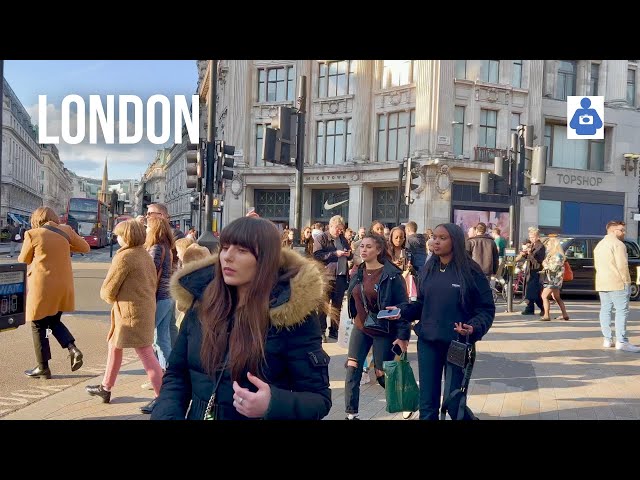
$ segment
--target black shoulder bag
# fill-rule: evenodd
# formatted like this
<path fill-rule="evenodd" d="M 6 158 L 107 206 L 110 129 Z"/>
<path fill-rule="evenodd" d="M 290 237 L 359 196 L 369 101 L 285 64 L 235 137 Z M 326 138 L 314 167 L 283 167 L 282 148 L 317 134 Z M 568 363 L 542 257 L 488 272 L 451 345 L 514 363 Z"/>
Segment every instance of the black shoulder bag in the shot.
<path fill-rule="evenodd" d="M 377 312 L 373 312 L 369 311 L 368 304 L 363 285 L 363 280 L 360 283 L 360 288 L 362 299 L 363 305 L 365 310 L 366 316 L 363 327 L 369 330 L 375 331 L 381 334 L 389 334 L 390 330 L 389 324 L 389 320 L 385 319 L 377 319 Z"/>
<path fill-rule="evenodd" d="M 447 352 L 447 359 L 445 389 L 443 397 L 444 399 L 440 412 L 440 420 L 444 420 L 448 410 L 451 417 L 461 421 L 466 416 L 470 419 L 476 420 L 478 419 L 466 405 L 468 388 L 476 356 L 475 344 L 468 343 L 468 335 L 464 335 L 465 342 L 457 340 L 452 341 Z M 461 368 L 464 372 L 463 379 L 460 387 L 451 392 L 452 385 L 451 385 L 454 368 Z M 458 397 L 460 397 L 460 402 L 454 418 L 449 409 L 451 402 Z"/>

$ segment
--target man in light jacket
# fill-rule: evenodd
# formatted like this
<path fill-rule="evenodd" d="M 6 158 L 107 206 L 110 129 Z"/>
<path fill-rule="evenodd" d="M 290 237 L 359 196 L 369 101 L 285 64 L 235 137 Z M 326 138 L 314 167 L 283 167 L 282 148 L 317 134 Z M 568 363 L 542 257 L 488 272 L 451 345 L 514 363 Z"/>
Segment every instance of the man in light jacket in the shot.
<path fill-rule="evenodd" d="M 614 347 L 611 326 L 612 308 L 616 310 L 615 317 L 616 349 L 631 352 L 640 352 L 640 347 L 630 344 L 626 336 L 626 328 L 629 312 L 630 288 L 631 281 L 628 263 L 626 246 L 622 241 L 625 235 L 626 230 L 624 221 L 609 221 L 606 227 L 607 234 L 596 246 L 594 250 L 594 264 L 596 272 L 595 286 L 599 294 L 601 303 L 600 318 L 601 329 L 604 337 L 603 347 Z"/>

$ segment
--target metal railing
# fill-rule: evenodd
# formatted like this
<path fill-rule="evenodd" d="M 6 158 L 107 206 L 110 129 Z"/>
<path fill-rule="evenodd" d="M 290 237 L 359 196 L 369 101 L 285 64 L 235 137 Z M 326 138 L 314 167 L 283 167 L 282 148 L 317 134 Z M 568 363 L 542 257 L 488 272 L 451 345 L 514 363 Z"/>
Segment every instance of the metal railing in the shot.
<path fill-rule="evenodd" d="M 489 162 L 493 163 L 495 156 L 507 157 L 508 149 L 493 148 L 482 146 L 474 146 L 474 161 L 485 162 Z"/>

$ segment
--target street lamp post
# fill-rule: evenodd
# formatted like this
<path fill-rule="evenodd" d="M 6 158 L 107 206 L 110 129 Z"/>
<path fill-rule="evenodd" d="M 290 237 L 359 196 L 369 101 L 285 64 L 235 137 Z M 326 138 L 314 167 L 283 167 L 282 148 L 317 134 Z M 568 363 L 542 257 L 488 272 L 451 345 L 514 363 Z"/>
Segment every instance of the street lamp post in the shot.
<path fill-rule="evenodd" d="M 213 233 L 213 198 L 214 194 L 215 170 L 214 162 L 216 150 L 215 145 L 215 128 L 217 85 L 217 74 L 218 60 L 210 60 L 209 65 L 209 83 L 207 99 L 208 109 L 208 123 L 205 176 L 205 207 L 204 220 L 205 224 L 197 243 L 206 247 L 212 252 L 218 247 L 218 240 Z"/>

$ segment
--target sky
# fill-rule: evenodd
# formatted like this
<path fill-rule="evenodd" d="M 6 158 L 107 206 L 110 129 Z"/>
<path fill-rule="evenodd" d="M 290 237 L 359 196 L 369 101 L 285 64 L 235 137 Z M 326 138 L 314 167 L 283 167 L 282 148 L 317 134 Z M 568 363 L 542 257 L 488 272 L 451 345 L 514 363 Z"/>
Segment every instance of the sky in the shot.
<path fill-rule="evenodd" d="M 31 123 L 39 125 L 39 95 L 47 95 L 47 108 L 46 112 L 47 136 L 59 136 L 58 148 L 61 160 L 68 169 L 81 176 L 101 178 L 106 157 L 110 179 L 140 178 L 149 164 L 155 159 L 156 151 L 164 147 L 171 147 L 174 142 L 174 95 L 184 95 L 190 106 L 192 95 L 197 94 L 197 66 L 194 60 L 4 60 L 4 77 L 31 117 Z M 119 144 L 119 95 L 137 95 L 142 101 L 142 123 L 144 132 L 140 141 L 133 144 Z M 74 145 L 65 142 L 61 135 L 62 103 L 65 97 L 73 94 L 81 96 L 85 102 L 85 141 Z M 115 144 L 106 144 L 99 125 L 97 145 L 90 144 L 89 125 L 89 95 L 100 95 L 100 103 L 107 112 L 107 95 L 114 95 Z M 170 129 L 170 139 L 165 145 L 152 144 L 147 137 L 148 116 L 146 110 L 147 99 L 154 94 L 165 95 L 169 101 L 169 125 L 163 125 L 160 105 L 156 103 L 154 132 L 159 136 L 163 127 Z M 71 136 L 77 135 L 77 110 L 71 102 L 69 120 Z M 127 130 L 130 135 L 134 132 L 134 105 L 128 104 Z"/>

